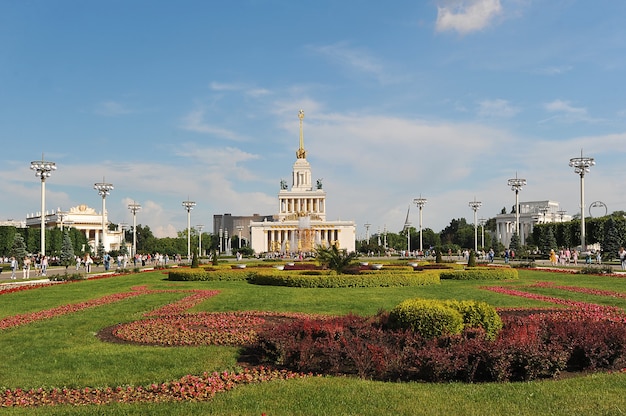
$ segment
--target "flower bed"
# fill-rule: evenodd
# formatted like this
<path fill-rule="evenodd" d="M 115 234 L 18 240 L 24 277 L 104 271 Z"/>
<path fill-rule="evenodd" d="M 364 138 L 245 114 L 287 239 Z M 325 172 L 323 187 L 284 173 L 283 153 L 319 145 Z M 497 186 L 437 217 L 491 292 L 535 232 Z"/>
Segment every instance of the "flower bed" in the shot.
<path fill-rule="evenodd" d="M 97 389 L 87 387 L 79 389 L 58 388 L 46 389 L 41 388 L 28 390 L 14 389 L 8 389 L 0 392 L 0 407 L 31 407 L 51 405 L 102 405 L 112 403 L 129 403 L 181 401 L 187 400 L 198 401 L 206 401 L 212 399 L 216 393 L 228 391 L 242 385 L 278 380 L 286 380 L 310 376 L 310 374 L 297 373 L 285 370 L 277 370 L 266 367 L 260 367 L 233 373 L 225 372 L 219 373 L 215 372 L 211 374 L 205 372 L 201 376 L 187 375 L 178 380 L 169 382 L 144 386 L 122 386 Z"/>

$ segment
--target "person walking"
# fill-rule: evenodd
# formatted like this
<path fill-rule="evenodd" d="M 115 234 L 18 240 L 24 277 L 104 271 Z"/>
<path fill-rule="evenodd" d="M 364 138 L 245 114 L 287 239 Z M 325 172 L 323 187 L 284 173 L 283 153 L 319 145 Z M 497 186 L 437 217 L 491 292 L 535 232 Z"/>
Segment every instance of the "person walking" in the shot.
<path fill-rule="evenodd" d="M 24 260 L 23 261 L 23 279 L 29 279 L 30 275 L 31 260 L 29 256 L 25 256 Z"/>
<path fill-rule="evenodd" d="M 88 252 L 86 255 L 86 257 L 84 263 L 85 264 L 86 272 L 89 273 L 91 272 L 91 266 L 93 262 L 93 260 L 90 256 Z"/>
<path fill-rule="evenodd" d="M 18 266 L 18 262 L 16 258 L 12 256 L 10 262 L 12 274 L 11 275 L 11 279 L 15 280 L 16 278 L 16 271 Z"/>
<path fill-rule="evenodd" d="M 625 251 L 624 247 L 620 247 L 618 253 L 619 259 L 620 257 L 621 266 L 621 270 L 626 270 L 626 249 Z"/>
<path fill-rule="evenodd" d="M 47 272 L 48 262 L 48 257 L 44 255 L 41 259 L 41 274 L 42 276 L 46 276 Z"/>

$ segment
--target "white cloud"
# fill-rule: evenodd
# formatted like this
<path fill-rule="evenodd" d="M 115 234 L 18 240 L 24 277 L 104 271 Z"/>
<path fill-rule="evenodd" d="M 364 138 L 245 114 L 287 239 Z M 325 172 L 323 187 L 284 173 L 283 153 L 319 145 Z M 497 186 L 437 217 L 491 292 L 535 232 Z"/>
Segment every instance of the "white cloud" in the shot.
<path fill-rule="evenodd" d="M 507 118 L 512 117 L 519 113 L 520 109 L 511 105 L 507 100 L 499 99 L 493 100 L 484 100 L 478 103 L 479 106 L 478 110 L 478 114 L 483 117 L 494 117 Z"/>
<path fill-rule="evenodd" d="M 447 1 L 445 5 L 438 7 L 438 12 L 436 24 L 436 30 L 441 32 L 448 31 L 455 31 L 461 34 L 465 34 L 481 30 L 489 26 L 494 20 L 498 16 L 502 13 L 502 7 L 499 0 L 454 0 L 452 1 Z"/>
<path fill-rule="evenodd" d="M 546 111 L 555 115 L 541 121 L 543 123 L 550 121 L 557 121 L 570 123 L 577 122 L 595 122 L 600 121 L 589 116 L 586 108 L 582 107 L 577 107 L 573 105 L 568 101 L 557 99 L 556 100 L 546 103 L 543 106 Z"/>
<path fill-rule="evenodd" d="M 216 136 L 220 138 L 235 141 L 248 141 L 248 138 L 242 136 L 230 130 L 212 125 L 204 121 L 205 112 L 201 109 L 197 109 L 192 111 L 181 119 L 182 121 L 180 127 L 185 130 Z"/>
<path fill-rule="evenodd" d="M 340 66 L 352 71 L 374 77 L 381 83 L 389 83 L 398 80 L 390 75 L 388 70 L 382 62 L 366 50 L 353 47 L 346 42 L 339 42 L 334 44 L 319 46 L 311 46 L 310 49 Z"/>

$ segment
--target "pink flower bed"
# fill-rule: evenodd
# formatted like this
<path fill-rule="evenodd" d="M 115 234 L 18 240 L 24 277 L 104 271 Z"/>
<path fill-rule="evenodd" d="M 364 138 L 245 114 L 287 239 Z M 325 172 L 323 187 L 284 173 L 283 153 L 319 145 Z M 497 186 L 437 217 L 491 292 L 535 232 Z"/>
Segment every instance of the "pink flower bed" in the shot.
<path fill-rule="evenodd" d="M 0 329 L 5 329 L 27 324 L 37 321 L 80 311 L 89 308 L 108 304 L 132 297 L 141 295 L 148 292 L 142 291 L 134 291 L 109 295 L 96 299 L 91 300 L 74 304 L 69 304 L 56 307 L 51 309 L 29 313 L 15 315 L 0 319 Z"/>
<path fill-rule="evenodd" d="M 610 320 L 616 322 L 622 322 L 626 323 L 626 315 L 621 308 L 574 301 L 553 297 L 547 296 L 499 286 L 482 287 L 487 290 L 498 293 L 557 304 L 566 306 L 569 309 L 573 309 L 574 311 L 569 310 L 563 314 L 566 319 L 576 319 L 577 313 L 581 319 L 593 317 L 598 320 Z"/>
<path fill-rule="evenodd" d="M 205 312 L 190 314 L 170 315 L 118 325 L 113 331 L 113 335 L 125 341 L 154 345 L 175 346 L 204 345 L 230 345 L 239 346 L 248 345 L 256 340 L 257 331 L 267 322 L 267 318 L 278 319 L 290 319 L 303 317 L 303 314 L 283 314 L 267 312 L 245 311 L 241 312 L 233 312 L 211 313 Z"/>
<path fill-rule="evenodd" d="M 216 393 L 228 391 L 240 385 L 250 384 L 278 380 L 285 380 L 310 376 L 310 374 L 298 373 L 284 370 L 280 371 L 265 367 L 252 368 L 235 373 L 224 372 L 220 373 L 215 372 L 211 374 L 205 372 L 202 376 L 186 375 L 179 380 L 145 386 L 131 386 L 97 389 L 87 387 L 79 389 L 71 389 L 63 388 L 22 390 L 18 389 L 10 389 L 0 392 L 0 407 L 30 407 L 50 405 L 100 405 L 113 403 L 168 402 L 185 400 L 206 401 L 214 397 Z"/>
<path fill-rule="evenodd" d="M 617 298 L 626 298 L 626 293 L 611 291 L 588 288 L 582 287 L 572 286 L 556 285 L 552 282 L 537 282 L 529 287 L 537 287 L 554 288 L 562 290 L 593 295 L 603 296 Z"/>

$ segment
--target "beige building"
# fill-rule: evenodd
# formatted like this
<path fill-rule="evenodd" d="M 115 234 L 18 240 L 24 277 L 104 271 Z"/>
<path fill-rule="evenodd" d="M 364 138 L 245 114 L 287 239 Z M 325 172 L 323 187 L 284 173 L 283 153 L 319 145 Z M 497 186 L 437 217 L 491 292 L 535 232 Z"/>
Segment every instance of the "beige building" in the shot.
<path fill-rule="evenodd" d="M 83 204 L 71 208 L 67 211 L 62 211 L 60 208 L 55 211 L 45 213 L 45 228 L 53 228 L 57 227 L 61 228 L 68 227 L 74 228 L 84 233 L 93 252 L 97 251 L 100 242 L 102 241 L 105 251 L 119 250 L 124 242 L 124 230 L 110 231 L 105 227 L 104 237 L 102 234 L 103 214 L 104 216 L 104 224 L 108 225 L 106 213 L 97 213 L 96 210 Z M 41 228 L 41 213 L 27 215 L 26 226 L 29 228 Z"/>
<path fill-rule="evenodd" d="M 251 247 L 257 253 L 273 252 L 282 254 L 289 253 L 306 253 L 314 251 L 315 247 L 319 245 L 324 246 L 334 245 L 349 252 L 355 251 L 356 227 L 354 221 L 326 221 L 326 193 L 321 180 L 317 180 L 314 187 L 310 163 L 306 159 L 306 152 L 303 141 L 303 124 L 304 113 L 301 109 L 299 114 L 300 124 L 300 146 L 296 153 L 296 160 L 292 168 L 291 189 L 288 188 L 286 181 L 281 181 L 278 197 L 278 213 L 273 216 L 273 220 L 251 221 L 249 225 L 250 231 Z"/>
<path fill-rule="evenodd" d="M 572 217 L 560 209 L 558 202 L 547 200 L 541 201 L 519 202 L 520 210 L 519 218 L 520 228 L 520 241 L 522 245 L 526 244 L 526 239 L 533 231 L 535 224 L 541 223 L 564 222 L 571 221 Z M 500 214 L 496 216 L 496 228 L 497 238 L 505 247 L 509 247 L 512 235 L 516 232 L 516 215 L 514 212 L 507 214 Z"/>

